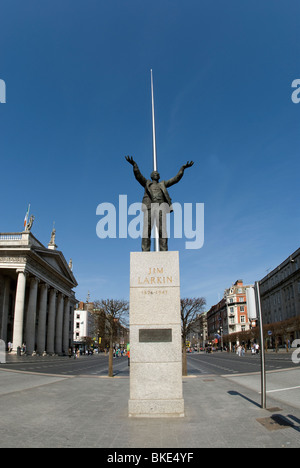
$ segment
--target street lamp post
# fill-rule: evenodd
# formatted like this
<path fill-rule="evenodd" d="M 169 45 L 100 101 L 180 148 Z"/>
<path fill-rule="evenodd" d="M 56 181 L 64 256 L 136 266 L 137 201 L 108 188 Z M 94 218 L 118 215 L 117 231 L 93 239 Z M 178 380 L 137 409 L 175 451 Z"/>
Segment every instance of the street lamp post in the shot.
<path fill-rule="evenodd" d="M 259 286 L 259 282 L 256 282 L 255 284 L 257 303 L 257 309 L 259 322 L 260 334 L 260 347 L 261 369 L 261 406 L 264 410 L 266 407 L 266 381 L 265 358 L 264 340 L 263 331 L 263 327 L 262 314 L 260 296 Z"/>

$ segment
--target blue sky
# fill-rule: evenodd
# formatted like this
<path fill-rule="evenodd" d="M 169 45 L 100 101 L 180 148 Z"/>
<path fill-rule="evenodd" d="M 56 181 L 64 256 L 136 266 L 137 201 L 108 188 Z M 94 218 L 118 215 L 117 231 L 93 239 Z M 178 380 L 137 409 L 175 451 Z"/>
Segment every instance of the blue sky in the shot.
<path fill-rule="evenodd" d="M 195 166 L 186 172 L 181 182 L 169 190 L 174 202 L 205 203 L 205 244 L 200 250 L 185 250 L 185 239 L 170 239 L 169 249 L 180 251 L 182 297 L 207 297 L 207 308 L 218 302 L 226 288 L 240 278 L 248 284 L 260 279 L 299 247 L 300 106 L 291 102 L 292 80 L 300 78 L 299 1 L 183 0 L 81 0 L 2 0 L 0 6 L 0 78 L 6 82 L 6 104 L 0 104 L 1 210 L 0 232 L 21 231 L 28 202 L 35 217 L 33 233 L 44 245 L 48 244 L 54 220 L 57 233 L 56 240 L 67 260 L 73 259 L 74 272 L 79 284 L 75 294 L 79 300 L 85 300 L 89 290 L 92 299 L 129 297 L 129 252 L 140 250 L 140 239 L 99 239 L 96 235 L 96 207 L 102 202 L 118 203 L 119 194 L 127 194 L 129 204 L 142 200 L 143 192 L 123 156 L 133 155 L 145 177 L 152 172 L 152 149 L 150 68 L 154 75 L 158 167 L 162 180 L 172 177 L 187 160 L 195 160 Z"/>

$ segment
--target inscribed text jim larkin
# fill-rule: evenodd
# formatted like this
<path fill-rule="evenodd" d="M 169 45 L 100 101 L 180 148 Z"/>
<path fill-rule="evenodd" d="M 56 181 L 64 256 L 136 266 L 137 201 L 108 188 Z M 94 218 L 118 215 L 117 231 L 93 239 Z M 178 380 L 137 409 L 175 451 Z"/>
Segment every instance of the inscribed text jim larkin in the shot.
<path fill-rule="evenodd" d="M 145 276 L 139 276 L 138 279 L 138 285 L 146 285 L 144 286 L 155 285 L 160 286 L 170 285 L 174 282 L 172 276 L 165 275 L 164 273 L 164 269 L 162 268 L 150 268 L 148 272 Z"/>

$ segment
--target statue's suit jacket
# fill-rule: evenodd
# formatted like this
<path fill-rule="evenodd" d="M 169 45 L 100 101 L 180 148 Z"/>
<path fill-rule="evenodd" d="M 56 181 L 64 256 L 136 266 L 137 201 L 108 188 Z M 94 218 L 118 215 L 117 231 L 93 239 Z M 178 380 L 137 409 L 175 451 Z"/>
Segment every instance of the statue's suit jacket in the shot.
<path fill-rule="evenodd" d="M 142 202 L 143 204 L 142 211 L 151 210 L 152 196 L 150 189 L 151 184 L 153 183 L 152 180 L 147 180 L 141 173 L 136 163 L 133 167 L 134 175 L 137 180 L 145 189 L 144 197 Z M 176 176 L 166 181 L 157 182 L 162 192 L 164 200 L 170 207 L 170 212 L 172 212 L 172 201 L 168 192 L 167 188 L 179 182 L 183 176 L 184 172 L 184 168 L 182 166 L 181 168 Z"/>

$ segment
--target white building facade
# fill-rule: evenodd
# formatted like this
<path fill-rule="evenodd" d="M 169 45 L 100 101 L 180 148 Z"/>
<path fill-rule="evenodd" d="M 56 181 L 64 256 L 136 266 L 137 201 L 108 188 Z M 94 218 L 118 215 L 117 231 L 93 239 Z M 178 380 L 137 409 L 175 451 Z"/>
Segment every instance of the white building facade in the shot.
<path fill-rule="evenodd" d="M 57 250 L 53 235 L 47 248 L 35 238 L 29 230 L 19 233 L 0 233 L 0 337 L 5 343 L 12 342 L 13 353 L 17 352 L 19 348 L 25 345 L 27 354 L 66 354 L 73 341 L 73 323 L 74 309 L 77 303 L 73 289 L 78 285 L 71 269 L 61 251 Z"/>
<path fill-rule="evenodd" d="M 73 338 L 74 342 L 80 342 L 85 338 L 89 336 L 88 317 L 88 311 L 86 310 L 76 309 L 74 312 L 74 336 Z"/>
<path fill-rule="evenodd" d="M 88 302 L 79 302 L 77 309 L 74 312 L 74 329 L 73 340 L 75 345 L 79 345 L 84 343 L 87 338 L 93 338 L 94 330 L 94 321 L 92 313 L 95 304 Z"/>

